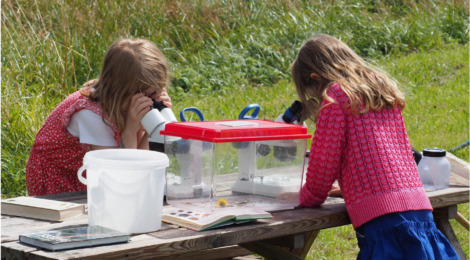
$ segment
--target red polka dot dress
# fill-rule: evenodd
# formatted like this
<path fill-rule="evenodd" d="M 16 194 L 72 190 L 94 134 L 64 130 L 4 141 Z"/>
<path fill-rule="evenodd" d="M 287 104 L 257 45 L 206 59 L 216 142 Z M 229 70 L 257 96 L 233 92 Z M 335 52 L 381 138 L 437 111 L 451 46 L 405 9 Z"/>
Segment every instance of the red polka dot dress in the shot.
<path fill-rule="evenodd" d="M 91 150 L 91 145 L 80 143 L 79 138 L 73 136 L 68 132 L 67 127 L 73 114 L 84 109 L 88 109 L 101 116 L 103 114 L 103 110 L 101 106 L 82 95 L 77 91 L 68 97 L 50 114 L 45 123 L 38 133 L 31 151 L 26 170 L 26 179 L 27 189 L 30 196 L 85 190 L 86 186 L 79 182 L 77 175 L 77 171 L 82 166 L 84 154 Z M 119 147 L 121 142 L 121 133 L 105 114 L 105 122 L 109 122 L 114 132 L 114 138 Z"/>
<path fill-rule="evenodd" d="M 385 109 L 359 114 L 353 114 L 348 110 L 349 98 L 339 85 L 335 84 L 328 91 L 328 96 L 336 101 L 330 104 L 326 99 L 322 103 L 323 108 L 319 114 L 318 121 L 312 142 L 306 181 L 301 193 L 301 206 L 318 206 L 324 202 L 334 181 L 338 180 L 352 224 L 356 228 L 375 218 L 389 213 L 416 210 L 433 210 L 421 182 L 412 152 L 401 111 L 398 107 Z"/>

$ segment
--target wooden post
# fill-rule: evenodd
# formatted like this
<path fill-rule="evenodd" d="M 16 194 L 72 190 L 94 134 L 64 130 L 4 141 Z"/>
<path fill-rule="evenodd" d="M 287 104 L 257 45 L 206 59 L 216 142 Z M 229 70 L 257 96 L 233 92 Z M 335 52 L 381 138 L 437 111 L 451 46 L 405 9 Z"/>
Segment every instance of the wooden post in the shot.
<path fill-rule="evenodd" d="M 301 260 L 302 258 L 291 253 L 285 250 L 284 250 L 278 246 L 262 242 L 252 242 L 250 243 L 240 244 L 240 246 L 251 251 L 261 255 L 266 259 L 281 260 Z"/>
<path fill-rule="evenodd" d="M 305 259 L 313 243 L 317 236 L 320 231 L 316 229 L 315 231 L 311 231 L 288 236 L 281 237 L 273 239 L 268 239 L 253 243 L 240 244 L 240 246 L 251 251 L 263 256 L 266 259 L 278 259 L 282 260 L 287 259 Z"/>
<path fill-rule="evenodd" d="M 433 210 L 434 220 L 438 229 L 440 230 L 449 241 L 454 249 L 457 253 L 460 259 L 466 259 L 465 253 L 464 253 L 456 236 L 448 219 L 455 218 L 457 215 L 457 205 L 453 205 L 448 207 L 438 208 Z"/>
<path fill-rule="evenodd" d="M 305 243 L 303 247 L 301 248 L 295 248 L 291 250 L 291 253 L 295 254 L 299 256 L 303 259 L 305 259 L 320 231 L 321 230 L 317 230 L 309 232 L 308 232 L 304 234 L 305 238 Z"/>
<path fill-rule="evenodd" d="M 457 214 L 456 218 L 457 222 L 461 224 L 466 230 L 467 228 L 467 231 L 470 231 L 470 225 L 469 221 L 465 219 L 463 215 L 461 213 L 457 212 Z"/>

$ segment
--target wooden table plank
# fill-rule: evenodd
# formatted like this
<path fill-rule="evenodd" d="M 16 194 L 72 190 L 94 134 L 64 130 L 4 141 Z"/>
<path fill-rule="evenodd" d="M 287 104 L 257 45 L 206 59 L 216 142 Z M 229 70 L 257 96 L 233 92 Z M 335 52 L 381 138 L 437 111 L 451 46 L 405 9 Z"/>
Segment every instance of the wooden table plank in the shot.
<path fill-rule="evenodd" d="M 78 249 L 59 252 L 51 252 L 39 250 L 30 253 L 30 257 L 42 257 L 45 259 L 65 259 L 71 257 L 82 257 L 115 258 L 134 258 L 139 258 L 148 256 L 159 257 L 168 256 L 176 252 L 183 253 L 235 245 L 242 241 L 247 243 L 256 241 L 294 233 L 300 233 L 307 229 L 319 229 L 324 226 L 330 227 L 349 222 L 349 220 L 344 212 L 344 206 L 338 205 L 330 205 L 324 209 L 316 208 L 309 208 L 273 213 L 274 218 L 255 222 L 226 229 L 220 229 L 201 232 L 196 232 L 185 229 L 173 228 L 146 234 L 147 239 L 135 241 L 136 237 L 133 236 L 130 243 L 111 246 L 103 246 L 84 249 Z M 60 225 L 64 225 L 64 223 L 53 224 L 45 223 L 43 227 L 39 226 L 35 227 L 34 232 L 44 231 Z M 25 231 L 19 231 L 7 230 L 15 237 Z M 12 246 L 15 242 L 1 246 L 14 250 L 16 245 Z M 295 217 L 303 214 L 305 217 L 294 221 Z M 320 215 L 315 218 L 311 218 L 312 215 Z"/>
<path fill-rule="evenodd" d="M 465 203 L 469 202 L 469 187 L 453 186 L 443 190 L 433 191 L 427 192 L 427 194 L 434 209 L 435 208 L 439 208 L 454 205 Z"/>
<path fill-rule="evenodd" d="M 19 218 L 13 217 L 5 218 L 2 214 L 2 232 L 1 239 L 2 243 L 14 241 L 18 241 L 20 234 L 24 234 L 42 232 L 49 230 L 78 226 L 88 224 L 88 217 L 85 215 L 78 216 L 67 220 L 63 222 L 54 222 L 38 220 L 26 218 Z"/>
<path fill-rule="evenodd" d="M 2 216 L 2 258 L 9 259 L 16 257 L 20 259 L 65 259 L 72 258 L 107 259 L 125 258 L 130 259 L 147 259 L 159 257 L 167 257 L 174 258 L 178 256 L 190 258 L 197 255 L 202 256 L 206 253 L 223 255 L 224 250 L 246 254 L 244 253 L 250 252 L 234 246 L 240 243 L 246 244 L 253 243 L 260 243 L 266 250 L 271 246 L 265 240 L 286 236 L 294 236 L 298 234 L 349 224 L 350 222 L 343 200 L 336 198 L 329 198 L 326 204 L 316 208 L 303 208 L 273 213 L 273 218 L 260 220 L 252 223 L 199 232 L 192 231 L 167 224 L 162 224 L 162 229 L 156 232 L 138 235 L 133 235 L 130 243 L 54 252 L 40 250 L 18 243 L 19 234 L 34 232 L 39 232 L 72 225 L 87 225 L 87 216 L 58 223 L 21 218 Z M 469 187 L 452 187 L 443 191 L 429 192 L 428 195 L 434 208 L 442 208 L 469 201 Z M 86 201 L 86 193 L 69 195 L 60 199 L 66 201 Z M 50 199 L 57 199 L 57 194 Z"/>

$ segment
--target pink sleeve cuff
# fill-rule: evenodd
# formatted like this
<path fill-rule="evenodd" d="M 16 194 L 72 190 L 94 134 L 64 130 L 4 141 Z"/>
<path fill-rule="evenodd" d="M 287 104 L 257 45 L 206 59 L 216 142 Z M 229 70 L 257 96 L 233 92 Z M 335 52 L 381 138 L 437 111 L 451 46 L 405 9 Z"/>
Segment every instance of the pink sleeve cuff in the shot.
<path fill-rule="evenodd" d="M 307 185 L 304 185 L 302 188 L 300 196 L 300 206 L 307 207 L 319 206 L 320 205 L 326 200 L 326 197 L 322 199 L 317 197 L 308 189 Z"/>

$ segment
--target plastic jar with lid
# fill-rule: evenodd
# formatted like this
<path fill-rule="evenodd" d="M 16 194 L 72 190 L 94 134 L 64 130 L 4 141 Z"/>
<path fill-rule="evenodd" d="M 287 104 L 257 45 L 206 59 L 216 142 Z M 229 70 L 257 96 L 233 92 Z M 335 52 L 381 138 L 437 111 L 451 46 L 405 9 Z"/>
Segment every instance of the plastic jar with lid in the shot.
<path fill-rule="evenodd" d="M 423 185 L 426 190 L 437 190 L 444 189 L 449 187 L 450 171 L 450 164 L 446 157 L 446 152 L 444 149 L 434 148 L 423 149 L 423 156 L 418 165 L 418 171 Z"/>

